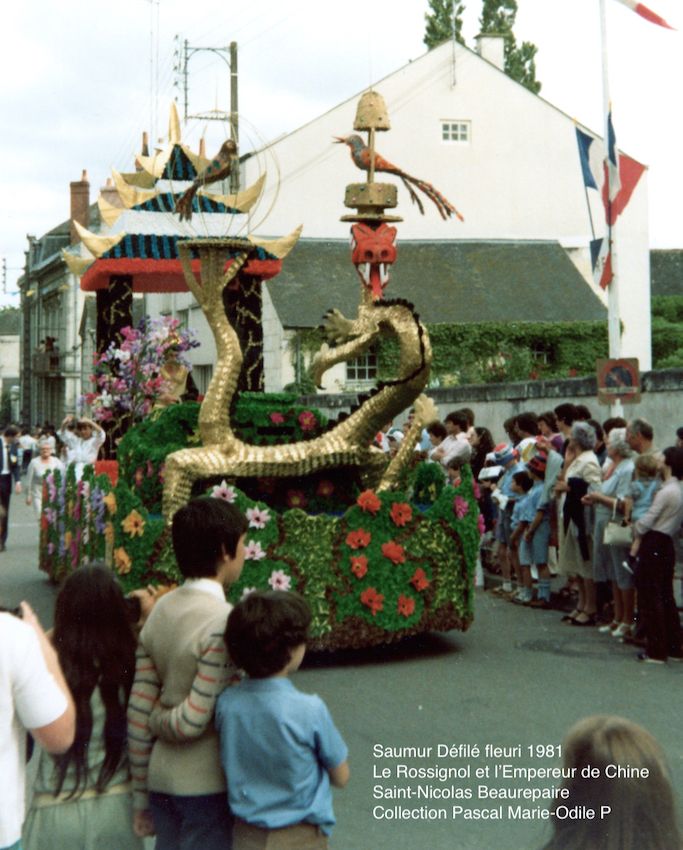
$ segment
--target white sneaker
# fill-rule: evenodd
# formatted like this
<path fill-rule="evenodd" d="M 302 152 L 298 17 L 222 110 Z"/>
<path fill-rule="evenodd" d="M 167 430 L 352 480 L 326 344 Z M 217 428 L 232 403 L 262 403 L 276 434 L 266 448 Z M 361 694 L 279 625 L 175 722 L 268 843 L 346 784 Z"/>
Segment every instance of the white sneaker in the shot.
<path fill-rule="evenodd" d="M 598 628 L 598 633 L 603 634 L 614 634 L 615 630 L 621 625 L 615 621 L 613 621 L 610 623 L 602 626 Z"/>
<path fill-rule="evenodd" d="M 620 623 L 617 627 L 612 633 L 612 637 L 619 639 L 625 637 L 631 637 L 633 634 L 633 626 L 625 623 Z"/>

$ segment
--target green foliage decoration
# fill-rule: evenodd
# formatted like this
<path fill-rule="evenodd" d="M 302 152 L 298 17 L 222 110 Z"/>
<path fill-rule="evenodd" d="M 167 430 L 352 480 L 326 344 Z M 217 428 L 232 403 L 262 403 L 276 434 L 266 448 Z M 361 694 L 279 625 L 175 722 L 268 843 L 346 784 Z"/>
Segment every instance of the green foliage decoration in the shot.
<path fill-rule="evenodd" d="M 446 478 L 443 467 L 440 463 L 428 462 L 423 462 L 418 465 L 415 471 L 413 486 L 413 501 L 421 505 L 431 505 L 436 502 L 446 485 Z"/>
<path fill-rule="evenodd" d="M 184 448 L 201 445 L 198 430 L 199 402 L 187 402 L 170 406 L 148 417 L 144 421 L 129 429 L 119 445 L 117 454 L 121 478 L 136 491 L 141 500 L 152 513 L 160 513 L 163 483 L 163 471 L 166 455 Z M 295 442 L 312 439 L 320 435 L 327 425 L 327 419 L 320 411 L 296 404 L 297 394 L 287 393 L 272 394 L 256 393 L 241 393 L 232 416 L 233 426 L 238 436 L 246 442 L 256 445 Z"/>
<path fill-rule="evenodd" d="M 362 492 L 343 516 L 311 516 L 298 509 L 278 513 L 265 502 L 253 500 L 231 484 L 210 485 L 203 495 L 232 501 L 248 518 L 243 574 L 228 592 L 233 604 L 253 588 L 296 590 L 305 596 L 312 608 L 311 645 L 317 648 L 335 648 L 385 642 L 431 628 L 467 628 L 472 618 L 471 579 L 477 554 L 479 520 L 470 479 L 466 473 L 458 492 L 446 487 L 429 512 L 423 513 L 401 493 Z M 64 478 L 54 474 L 48 487 L 41 545 L 41 566 L 57 582 L 91 558 L 103 558 L 118 575 L 125 591 L 151 583 L 174 584 L 181 580 L 164 520 L 149 513 L 133 488 L 120 479 L 115 488 L 107 476 L 94 477 L 90 469 L 82 482 L 76 482 L 72 471 Z M 460 499 L 461 514 L 454 509 L 454 499 Z M 363 532 L 360 545 L 353 535 Z"/>

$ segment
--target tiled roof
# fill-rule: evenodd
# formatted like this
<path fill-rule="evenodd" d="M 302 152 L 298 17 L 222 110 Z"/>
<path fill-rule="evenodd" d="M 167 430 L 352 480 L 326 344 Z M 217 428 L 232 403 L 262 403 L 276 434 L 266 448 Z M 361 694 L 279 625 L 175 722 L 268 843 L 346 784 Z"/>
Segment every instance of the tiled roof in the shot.
<path fill-rule="evenodd" d="M 651 295 L 656 296 L 674 295 L 683 296 L 683 249 L 671 249 L 667 250 L 654 250 L 650 251 L 651 275 Z"/>
<path fill-rule="evenodd" d="M 397 258 L 386 293 L 388 298 L 403 298 L 413 303 L 425 324 L 515 321 L 543 322 L 606 320 L 606 308 L 585 281 L 559 243 L 550 241 L 399 241 Z M 276 310 L 284 327 L 316 327 L 328 308 L 335 307 L 348 316 L 354 316 L 358 304 L 360 282 L 351 261 L 348 243 L 336 240 L 301 240 L 285 261 L 278 277 L 267 284 Z"/>

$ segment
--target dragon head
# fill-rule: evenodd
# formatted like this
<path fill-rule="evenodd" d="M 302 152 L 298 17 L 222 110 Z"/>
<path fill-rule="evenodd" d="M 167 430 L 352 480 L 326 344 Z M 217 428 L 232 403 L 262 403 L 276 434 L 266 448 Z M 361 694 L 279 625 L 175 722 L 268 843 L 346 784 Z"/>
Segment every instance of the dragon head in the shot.
<path fill-rule="evenodd" d="M 373 300 L 379 300 L 383 295 L 383 291 L 389 281 L 389 266 L 395 262 L 397 253 L 395 243 L 397 229 L 381 222 L 376 228 L 363 223 L 355 223 L 351 229 L 352 262 L 355 266 L 363 284 L 370 292 Z"/>

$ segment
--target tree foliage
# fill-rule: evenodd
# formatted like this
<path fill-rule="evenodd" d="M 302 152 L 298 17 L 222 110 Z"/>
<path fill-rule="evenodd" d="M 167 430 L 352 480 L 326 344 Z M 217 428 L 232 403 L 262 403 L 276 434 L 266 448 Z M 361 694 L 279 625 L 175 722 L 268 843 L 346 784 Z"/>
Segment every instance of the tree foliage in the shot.
<path fill-rule="evenodd" d="M 482 34 L 496 34 L 505 36 L 505 47 L 504 54 L 505 60 L 504 69 L 506 74 L 520 83 L 534 93 L 539 93 L 542 84 L 536 80 L 535 58 L 538 48 L 533 43 L 525 41 L 518 45 L 513 31 L 518 7 L 517 0 L 483 0 L 480 24 Z"/>
<path fill-rule="evenodd" d="M 455 25 L 455 37 L 457 41 L 464 44 L 462 33 L 462 14 L 466 5 L 455 0 L 428 0 L 430 11 L 425 14 L 426 27 L 423 41 L 427 48 L 431 49 L 453 37 L 453 29 Z"/>

